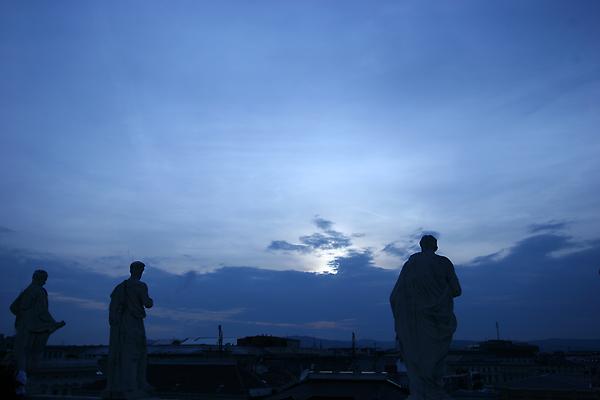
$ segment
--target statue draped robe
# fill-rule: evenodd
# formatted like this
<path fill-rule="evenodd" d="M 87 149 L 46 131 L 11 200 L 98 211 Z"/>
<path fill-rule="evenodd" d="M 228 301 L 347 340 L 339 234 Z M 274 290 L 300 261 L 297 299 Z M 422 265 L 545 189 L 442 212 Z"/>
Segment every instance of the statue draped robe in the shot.
<path fill-rule="evenodd" d="M 52 316 L 49 312 L 48 305 L 48 295 L 46 290 L 39 284 L 32 282 L 15 300 L 10 307 L 11 312 L 16 316 L 15 325 L 16 332 L 15 343 L 15 354 L 18 370 L 29 372 L 36 367 L 44 351 L 46 344 L 51 333 L 61 326 Z"/>
<path fill-rule="evenodd" d="M 453 310 L 453 298 L 460 295 L 461 289 L 451 261 L 430 251 L 413 254 L 404 265 L 390 297 L 391 306 L 395 321 L 396 334 L 407 370 L 411 395 L 409 399 L 441 399 L 448 398 L 443 389 L 442 382 L 446 357 L 457 323 Z"/>
<path fill-rule="evenodd" d="M 111 300 L 109 310 L 110 336 L 109 343 L 109 351 L 107 363 L 107 387 L 103 395 L 104 398 L 138 398 L 145 397 L 150 387 L 146 380 L 147 346 L 144 323 L 143 321 L 146 315 L 144 308 L 152 306 L 152 300 L 148 295 L 148 289 L 145 283 L 138 280 L 128 279 L 116 286 L 111 295 Z"/>

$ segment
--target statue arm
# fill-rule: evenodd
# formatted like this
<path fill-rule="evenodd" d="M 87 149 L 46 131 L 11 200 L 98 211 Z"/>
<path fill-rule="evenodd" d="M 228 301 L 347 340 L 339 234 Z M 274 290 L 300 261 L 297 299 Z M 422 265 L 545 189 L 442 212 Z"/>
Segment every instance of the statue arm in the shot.
<path fill-rule="evenodd" d="M 23 310 L 24 325 L 28 331 L 36 333 L 52 333 L 56 328 L 58 323 L 56 321 L 49 312 L 47 296 L 43 288 L 38 289 L 40 290 L 32 290 L 25 293 L 24 300 L 21 305 L 21 309 Z M 23 303 L 25 303 L 29 306 L 25 309 Z"/>
<path fill-rule="evenodd" d="M 403 272 L 410 260 L 410 257 L 404 264 L 398 277 L 394 287 L 390 295 L 390 303 L 392 310 L 392 311 L 395 315 L 400 287 L 400 278 Z"/>
<path fill-rule="evenodd" d="M 46 323 L 55 324 L 56 320 L 52 316 L 49 311 L 47 295 L 45 293 L 41 293 L 37 296 L 37 300 L 35 304 L 36 313 L 40 321 Z"/>
<path fill-rule="evenodd" d="M 411 259 L 410 257 L 404 264 L 398 277 L 394 287 L 390 295 L 390 304 L 394 321 L 394 327 L 396 335 L 396 341 L 398 345 L 400 337 L 399 327 L 399 323 L 401 323 L 399 314 L 402 306 L 401 301 L 402 292 L 402 288 L 403 280 L 402 282 L 403 273 L 407 267 Z"/>
<path fill-rule="evenodd" d="M 455 269 L 451 261 L 449 259 L 448 261 L 448 277 L 447 279 L 452 297 L 457 297 L 461 295 L 462 293 L 462 289 L 459 282 L 458 278 L 456 274 Z"/>
<path fill-rule="evenodd" d="M 399 280 L 399 277 L 390 295 L 390 303 L 392 310 L 393 314 L 395 312 L 395 308 L 397 295 L 398 294 L 400 278 Z"/>
<path fill-rule="evenodd" d="M 124 291 L 123 289 L 124 283 L 123 283 L 116 286 L 113 290 L 110 296 L 109 313 L 109 322 L 110 326 L 115 326 L 119 324 L 124 308 Z"/>
<path fill-rule="evenodd" d="M 142 301 L 145 307 L 148 308 L 152 308 L 153 306 L 153 299 L 149 297 L 148 290 L 148 288 L 146 284 L 143 284 L 142 288 Z"/>

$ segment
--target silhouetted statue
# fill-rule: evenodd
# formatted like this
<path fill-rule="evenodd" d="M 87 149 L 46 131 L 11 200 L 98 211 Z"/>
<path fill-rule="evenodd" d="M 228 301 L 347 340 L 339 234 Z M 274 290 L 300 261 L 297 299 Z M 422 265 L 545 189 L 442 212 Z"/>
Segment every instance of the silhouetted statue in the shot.
<path fill-rule="evenodd" d="M 452 263 L 448 258 L 434 254 L 437 249 L 437 239 L 430 235 L 424 235 L 420 242 L 422 252 L 411 255 L 404 265 L 390 297 L 391 306 L 395 321 L 396 334 L 407 369 L 410 391 L 410 399 L 450 399 L 443 389 L 442 380 L 445 364 L 445 359 L 457 324 L 453 309 L 453 298 L 461 295 L 461 288 Z"/>
<path fill-rule="evenodd" d="M 19 294 L 10 306 L 11 312 L 16 316 L 15 323 L 16 334 L 14 348 L 17 366 L 17 380 L 19 384 L 19 394 L 24 394 L 24 390 L 27 379 L 27 374 L 36 368 L 43 353 L 50 334 L 65 325 L 64 321 L 57 322 L 49 312 L 47 291 L 43 288 L 48 278 L 48 273 L 43 270 L 36 270 L 33 274 L 31 284 Z"/>
<path fill-rule="evenodd" d="M 153 307 L 153 300 L 149 297 L 147 285 L 140 280 L 144 270 L 145 264 L 140 261 L 135 261 L 130 266 L 131 277 L 115 287 L 111 295 L 109 314 L 110 331 L 109 350 L 107 365 L 107 388 L 103 394 L 103 398 L 146 398 L 151 389 L 146 380 L 147 346 L 144 323 L 144 319 L 146 315 L 145 308 Z"/>

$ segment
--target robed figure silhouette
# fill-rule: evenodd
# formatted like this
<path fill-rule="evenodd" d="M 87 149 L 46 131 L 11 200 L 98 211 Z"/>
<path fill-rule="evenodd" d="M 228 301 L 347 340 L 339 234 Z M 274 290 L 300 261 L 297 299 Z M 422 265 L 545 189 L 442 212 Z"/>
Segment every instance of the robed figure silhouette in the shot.
<path fill-rule="evenodd" d="M 153 307 L 153 300 L 149 297 L 147 285 L 140 280 L 144 270 L 145 264 L 140 261 L 135 261 L 130 266 L 131 277 L 117 285 L 112 292 L 109 310 L 109 320 L 110 328 L 109 351 L 107 363 L 107 385 L 103 398 L 114 398 L 127 399 L 147 397 L 151 389 L 146 380 L 147 348 L 144 321 L 146 315 L 145 308 Z"/>
<path fill-rule="evenodd" d="M 449 398 L 443 389 L 442 380 L 445 364 L 445 360 L 457 323 L 453 310 L 453 298 L 461 295 L 461 288 L 452 263 L 448 258 L 434 254 L 437 249 L 437 240 L 432 235 L 424 235 L 420 242 L 422 252 L 411 255 L 404 265 L 390 297 L 391 306 L 395 321 L 396 336 L 407 370 L 411 400 L 440 399 Z"/>
<path fill-rule="evenodd" d="M 14 347 L 17 369 L 18 394 L 24 395 L 27 378 L 27 374 L 36 368 L 43 353 L 49 337 L 53 332 L 65 325 L 64 321 L 57 322 L 49 312 L 48 301 L 48 294 L 44 286 L 48 278 L 48 273 L 43 270 L 36 270 L 33 274 L 31 284 L 20 293 L 10 306 L 10 311 L 16 316 L 15 325 L 16 333 Z"/>

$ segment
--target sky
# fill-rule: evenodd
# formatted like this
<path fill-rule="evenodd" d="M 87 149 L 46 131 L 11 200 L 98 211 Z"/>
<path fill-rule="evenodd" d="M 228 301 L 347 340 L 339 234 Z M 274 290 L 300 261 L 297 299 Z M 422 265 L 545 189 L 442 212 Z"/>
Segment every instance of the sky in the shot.
<path fill-rule="evenodd" d="M 217 1 L 39 2 L 5 1 L 0 4 L 0 298 L 3 309 L 0 332 L 11 332 L 12 317 L 6 309 L 37 267 L 48 268 L 51 309 L 73 319 L 53 340 L 106 342 L 104 311 L 111 288 L 127 275 L 129 262 L 139 258 L 148 264 L 145 276 L 157 305 L 146 320 L 150 337 L 211 335 L 220 321 L 234 335 L 261 333 L 300 334 L 342 339 L 355 329 L 360 337 L 387 340 L 394 335 L 387 298 L 403 263 L 424 232 L 437 235 L 440 251 L 454 262 L 465 293 L 456 303 L 459 338 L 478 339 L 495 335 L 495 321 L 499 319 L 508 336 L 521 340 L 555 337 L 598 338 L 600 207 L 600 25 L 600 3 L 593 1 L 450 1 Z M 93 314 L 94 324 L 82 323 Z"/>

